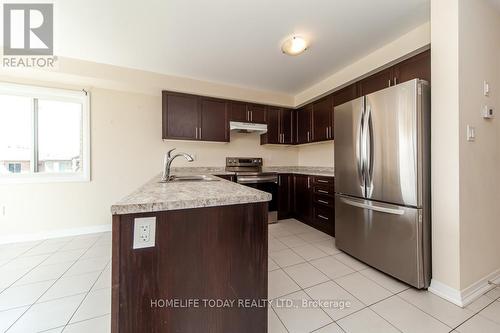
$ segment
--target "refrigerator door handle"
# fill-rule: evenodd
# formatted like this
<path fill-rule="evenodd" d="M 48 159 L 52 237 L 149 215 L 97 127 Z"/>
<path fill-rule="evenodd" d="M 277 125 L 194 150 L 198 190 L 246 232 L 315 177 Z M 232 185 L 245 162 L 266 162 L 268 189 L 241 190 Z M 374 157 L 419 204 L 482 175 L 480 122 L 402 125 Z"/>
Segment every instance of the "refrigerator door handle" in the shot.
<path fill-rule="evenodd" d="M 404 215 L 405 211 L 401 209 L 397 209 L 367 204 L 342 197 L 341 196 L 341 201 L 346 204 L 360 208 L 371 210 L 384 213 L 396 215 Z"/>
<path fill-rule="evenodd" d="M 368 103 L 366 103 L 366 114 L 364 118 L 364 129 L 363 131 L 365 136 L 364 141 L 365 149 L 364 154 L 365 164 L 364 168 L 365 176 L 366 183 L 365 184 L 367 192 L 365 196 L 370 197 L 372 191 L 373 167 L 373 131 L 372 114 L 371 105 Z"/>
<path fill-rule="evenodd" d="M 357 139 L 357 145 L 356 149 L 357 153 L 357 161 L 356 161 L 359 180 L 360 180 L 363 195 L 365 195 L 365 187 L 366 183 L 365 174 L 365 135 L 364 131 L 365 113 L 364 111 L 365 103 L 363 100 L 362 107 L 362 111 L 359 126 L 358 124 L 359 131 L 359 135 Z"/>

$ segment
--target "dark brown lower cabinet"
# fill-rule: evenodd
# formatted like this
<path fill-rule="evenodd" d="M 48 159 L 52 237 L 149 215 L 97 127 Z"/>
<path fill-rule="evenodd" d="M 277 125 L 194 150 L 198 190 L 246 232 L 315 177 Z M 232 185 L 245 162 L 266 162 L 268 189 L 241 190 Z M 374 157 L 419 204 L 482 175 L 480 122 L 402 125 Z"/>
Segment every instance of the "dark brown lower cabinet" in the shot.
<path fill-rule="evenodd" d="M 307 224 L 310 224 L 311 218 L 311 205 L 312 201 L 311 190 L 311 176 L 294 174 L 294 190 L 295 194 L 294 199 L 294 217 L 298 219 L 298 220 Z"/>
<path fill-rule="evenodd" d="M 280 219 L 292 217 L 332 236 L 335 234 L 334 205 L 334 196 L 333 177 L 321 177 L 295 174 L 293 175 L 280 175 L 280 189 L 278 193 L 278 219 Z"/>
<path fill-rule="evenodd" d="M 267 284 L 268 246 L 267 202 L 259 203 L 121 215 L 113 215 L 111 333 L 164 332 L 239 332 L 244 333 L 267 332 Z M 154 247 L 138 249 L 133 249 L 134 218 L 156 217 L 156 243 Z M 213 307 L 214 303 L 207 303 L 219 300 L 236 300 L 233 307 Z"/>
<path fill-rule="evenodd" d="M 280 174 L 278 177 L 278 187 L 279 185 L 278 194 L 278 219 L 284 219 L 292 217 L 293 209 L 293 200 L 294 196 L 293 185 L 293 175 L 289 174 Z"/>

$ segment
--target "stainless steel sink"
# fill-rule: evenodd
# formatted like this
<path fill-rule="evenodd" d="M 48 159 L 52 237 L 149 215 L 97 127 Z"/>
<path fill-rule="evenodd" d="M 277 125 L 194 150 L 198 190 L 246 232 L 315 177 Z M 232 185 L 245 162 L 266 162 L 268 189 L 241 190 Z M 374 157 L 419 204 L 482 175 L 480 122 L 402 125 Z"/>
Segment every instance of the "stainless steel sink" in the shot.
<path fill-rule="evenodd" d="M 174 175 L 169 177 L 168 181 L 160 181 L 160 183 L 175 182 L 202 182 L 213 181 L 217 181 L 221 180 L 216 177 L 207 175 Z"/>

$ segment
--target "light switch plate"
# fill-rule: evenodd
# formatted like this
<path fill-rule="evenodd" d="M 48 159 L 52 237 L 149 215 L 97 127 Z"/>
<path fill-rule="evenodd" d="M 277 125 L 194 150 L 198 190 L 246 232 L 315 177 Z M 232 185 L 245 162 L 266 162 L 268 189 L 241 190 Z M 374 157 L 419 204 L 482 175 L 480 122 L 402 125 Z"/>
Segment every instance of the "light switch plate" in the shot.
<path fill-rule="evenodd" d="M 484 80 L 483 86 L 483 90 L 484 96 L 489 97 L 490 93 L 490 89 L 489 82 L 485 81 Z"/>
<path fill-rule="evenodd" d="M 133 247 L 133 249 L 137 249 L 153 247 L 155 246 L 156 217 L 147 217 L 145 218 L 135 218 L 134 221 Z"/>
<path fill-rule="evenodd" d="M 475 127 L 471 126 L 472 125 L 467 125 L 467 141 L 472 142 L 474 142 L 476 137 Z"/>

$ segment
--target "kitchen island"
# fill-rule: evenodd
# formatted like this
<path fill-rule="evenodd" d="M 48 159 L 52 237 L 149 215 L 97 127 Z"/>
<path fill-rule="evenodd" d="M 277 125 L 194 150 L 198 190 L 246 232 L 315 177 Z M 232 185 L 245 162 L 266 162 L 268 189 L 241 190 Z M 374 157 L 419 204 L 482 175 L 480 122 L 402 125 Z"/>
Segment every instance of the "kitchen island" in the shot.
<path fill-rule="evenodd" d="M 267 203 L 271 198 L 270 194 L 218 178 L 212 181 L 190 181 L 159 183 L 160 177 L 156 177 L 113 206 L 112 302 L 112 333 L 145 332 L 267 332 L 267 230 Z M 134 248 L 134 224 L 142 218 L 154 218 L 155 228 L 147 231 L 154 233 L 154 247 Z"/>

